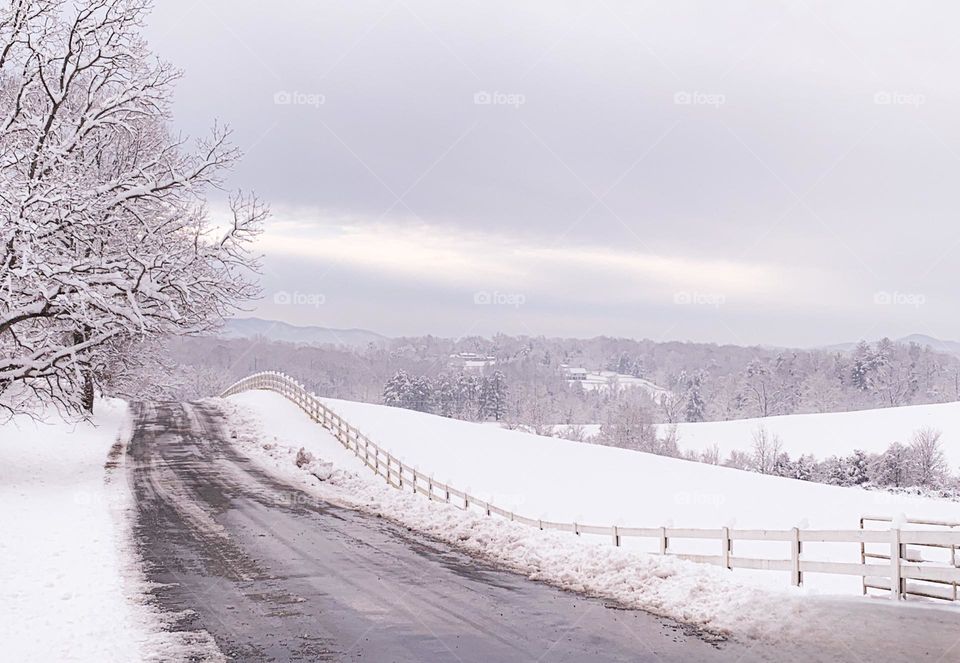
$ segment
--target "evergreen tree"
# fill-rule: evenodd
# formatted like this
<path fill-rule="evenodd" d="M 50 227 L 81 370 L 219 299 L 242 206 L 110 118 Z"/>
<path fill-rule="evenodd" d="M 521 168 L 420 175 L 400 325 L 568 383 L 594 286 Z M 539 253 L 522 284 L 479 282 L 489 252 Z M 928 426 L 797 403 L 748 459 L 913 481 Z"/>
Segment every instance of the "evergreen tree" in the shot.
<path fill-rule="evenodd" d="M 852 386 L 861 391 L 866 392 L 870 390 L 871 384 L 871 374 L 873 370 L 875 358 L 869 345 L 864 341 L 860 341 L 857 345 L 853 355 L 853 365 L 851 371 L 851 382 Z"/>
<path fill-rule="evenodd" d="M 453 417 L 455 412 L 456 402 L 456 391 L 454 381 L 446 374 L 441 374 L 434 382 L 433 402 L 435 407 L 435 412 L 440 415 L 446 417 Z"/>
<path fill-rule="evenodd" d="M 705 420 L 705 412 L 706 406 L 702 394 L 702 388 L 705 375 L 701 370 L 689 377 L 687 382 L 686 397 L 686 422 L 701 422 Z"/>
<path fill-rule="evenodd" d="M 834 456 L 830 456 L 821 463 L 819 468 L 818 477 L 820 482 L 838 486 L 850 486 L 850 475 L 845 458 Z"/>
<path fill-rule="evenodd" d="M 814 480 L 817 468 L 817 463 L 813 454 L 804 454 L 799 457 L 793 465 L 792 470 L 792 477 L 799 480 L 810 481 Z"/>
<path fill-rule="evenodd" d="M 454 408 L 457 417 L 462 419 L 477 420 L 479 413 L 478 399 L 479 395 L 479 386 L 475 376 L 461 373 L 456 376 L 454 387 L 454 395 L 455 399 Z"/>
<path fill-rule="evenodd" d="M 869 469 L 870 463 L 868 455 L 865 451 L 857 449 L 849 456 L 845 459 L 844 464 L 847 473 L 849 485 L 861 485 L 869 481 Z"/>
<path fill-rule="evenodd" d="M 506 378 L 502 371 L 496 369 L 492 375 L 483 377 L 481 384 L 479 407 L 481 419 L 492 418 L 496 421 L 500 421 L 506 413 L 507 393 Z"/>
<path fill-rule="evenodd" d="M 410 381 L 405 407 L 422 412 L 432 412 L 432 402 L 433 386 L 427 376 L 418 376 Z"/>
<path fill-rule="evenodd" d="M 794 466 L 787 452 L 782 452 L 777 455 L 774 461 L 772 473 L 777 476 L 784 477 L 789 477 L 793 475 L 794 470 Z"/>
<path fill-rule="evenodd" d="M 383 395 L 383 404 L 396 407 L 406 407 L 407 395 L 409 390 L 410 380 L 405 371 L 399 370 L 387 382 L 384 388 Z"/>

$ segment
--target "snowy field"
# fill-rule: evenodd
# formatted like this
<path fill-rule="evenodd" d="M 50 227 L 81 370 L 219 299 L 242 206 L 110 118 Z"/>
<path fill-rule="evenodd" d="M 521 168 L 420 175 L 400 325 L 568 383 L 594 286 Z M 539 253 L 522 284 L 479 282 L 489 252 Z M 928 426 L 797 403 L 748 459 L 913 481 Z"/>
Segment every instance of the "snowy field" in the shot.
<path fill-rule="evenodd" d="M 749 451 L 752 445 L 752 434 L 761 425 L 781 438 L 783 449 L 793 457 L 810 452 L 821 460 L 831 455 L 847 455 L 855 449 L 881 453 L 894 441 L 909 445 L 912 434 L 921 427 L 928 426 L 941 431 L 944 451 L 952 471 L 957 472 L 960 467 L 960 402 L 938 404 L 910 406 L 838 413 L 790 415 L 718 422 L 684 423 L 677 425 L 680 449 L 705 450 L 717 444 L 724 458 L 733 450 Z M 588 434 L 595 434 L 599 427 L 592 427 Z"/>
<path fill-rule="evenodd" d="M 328 406 L 399 458 L 441 481 L 528 517 L 585 524 L 648 527 L 671 526 L 676 527 L 784 529 L 795 527 L 822 529 L 856 529 L 862 514 L 956 519 L 957 503 L 810 483 L 620 449 L 590 445 L 454 420 L 385 406 L 325 399 Z M 295 408 L 273 393 L 245 393 L 231 398 L 255 407 L 269 430 L 283 430 L 283 417 L 297 418 Z M 858 577 L 806 573 L 805 590 L 859 595 L 862 586 Z M 858 544 L 806 544 L 806 559 L 859 562 Z M 741 542 L 734 545 L 736 555 L 788 559 L 786 542 Z M 676 552 L 719 554 L 718 541 L 671 540 L 671 549 Z M 734 573 L 775 588 L 788 585 L 785 573 L 738 570 Z M 625 547 L 653 551 L 656 543 L 653 539 L 624 539 Z M 315 427 L 297 431 L 306 444 Z"/>
<path fill-rule="evenodd" d="M 930 631 L 939 639 L 960 624 L 960 611 L 951 608 L 931 610 L 934 604 L 916 601 L 894 605 L 890 600 L 815 596 L 816 591 L 788 587 L 784 577 L 775 587 L 758 584 L 746 574 L 647 553 L 627 547 L 615 548 L 607 540 L 558 532 L 544 532 L 499 518 L 490 518 L 387 486 L 326 431 L 278 393 L 244 392 L 227 399 L 230 422 L 240 446 L 269 470 L 323 499 L 381 514 L 537 579 L 566 588 L 606 597 L 718 633 L 783 642 L 838 642 L 838 660 L 862 660 L 841 642 L 876 643 L 883 640 L 872 636 L 877 629 L 900 633 L 888 653 L 897 653 L 888 660 L 901 660 L 912 647 L 931 644 Z M 498 430 L 385 407 L 331 401 L 345 415 L 369 424 L 370 435 L 407 458 L 441 444 L 452 451 L 437 454 L 436 464 L 450 470 L 450 479 L 473 477 L 473 491 L 480 494 L 482 485 L 510 485 L 511 479 L 491 470 L 505 443 L 515 452 L 529 445 L 557 443 L 554 439 L 515 434 L 487 439 L 475 450 L 474 429 L 487 434 Z M 325 482 L 296 467 L 294 460 L 301 446 L 334 467 Z M 554 485 L 549 471 L 528 474 L 522 482 L 557 497 L 570 490 L 569 484 Z M 410 427 L 430 429 L 432 442 L 409 441 L 418 437 Z M 676 511 L 667 499 L 650 505 L 652 511 Z M 651 483 L 649 476 L 633 483 L 639 497 L 649 493 L 641 486 Z M 531 508 L 541 499 L 531 492 L 522 496 Z M 781 660 L 794 660 L 786 649 Z M 609 504 L 608 511 L 618 511 L 615 503 Z M 548 470 L 556 470 L 556 463 L 547 463 Z M 567 456 L 562 448 L 553 457 Z M 727 475 L 732 480 L 745 474 Z M 458 426 L 445 428 L 444 421 Z"/>
<path fill-rule="evenodd" d="M 810 452 L 821 461 L 832 455 L 847 455 L 857 449 L 881 454 L 893 441 L 908 445 L 914 432 L 923 427 L 928 426 L 941 431 L 944 452 L 952 471 L 957 472 L 960 467 L 960 402 L 949 403 L 898 407 L 834 413 L 787 415 L 724 421 L 675 424 L 681 450 L 705 451 L 716 444 L 723 459 L 735 450 L 750 452 L 753 444 L 753 433 L 763 426 L 770 433 L 780 437 L 783 449 L 793 458 Z M 584 424 L 579 426 L 586 439 L 599 435 L 601 424 Z M 559 424 L 552 427 L 558 435 L 571 426 Z M 664 436 L 670 424 L 657 425 L 659 435 Z"/>
<path fill-rule="evenodd" d="M 171 634 L 160 633 L 162 623 L 142 601 L 144 584 L 137 570 L 130 535 L 131 494 L 121 469 L 108 470 L 105 466 L 123 462 L 123 458 L 110 453 L 113 445 L 129 436 L 130 420 L 125 402 L 99 399 L 92 423 L 65 424 L 52 415 L 50 424 L 23 420 L 0 424 L 0 659 L 8 661 L 77 661 L 126 663 L 143 660 L 176 660 L 179 652 Z"/>
<path fill-rule="evenodd" d="M 587 372 L 585 379 L 581 380 L 567 380 L 568 384 L 579 384 L 586 390 L 606 391 L 633 388 L 640 388 L 647 392 L 655 402 L 659 402 L 662 397 L 670 394 L 669 390 L 659 386 L 645 379 L 612 371 L 600 371 L 596 372 Z"/>

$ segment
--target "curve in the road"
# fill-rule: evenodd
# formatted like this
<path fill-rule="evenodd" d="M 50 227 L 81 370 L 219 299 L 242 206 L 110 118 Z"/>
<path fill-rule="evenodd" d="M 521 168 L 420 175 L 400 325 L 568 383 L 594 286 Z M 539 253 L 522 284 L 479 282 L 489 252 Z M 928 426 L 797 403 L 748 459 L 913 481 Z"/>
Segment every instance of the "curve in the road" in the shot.
<path fill-rule="evenodd" d="M 231 445 L 215 406 L 164 403 L 135 405 L 136 422 L 127 457 L 138 507 L 136 532 L 149 579 L 157 584 L 155 599 L 164 610 L 180 616 L 176 629 L 210 633 L 225 656 L 236 661 L 317 661 L 321 660 L 493 662 L 506 661 L 754 661 L 759 651 L 735 642 L 711 643 L 671 622 L 638 611 L 622 610 L 500 570 L 379 518 L 317 501 L 257 469 Z"/>

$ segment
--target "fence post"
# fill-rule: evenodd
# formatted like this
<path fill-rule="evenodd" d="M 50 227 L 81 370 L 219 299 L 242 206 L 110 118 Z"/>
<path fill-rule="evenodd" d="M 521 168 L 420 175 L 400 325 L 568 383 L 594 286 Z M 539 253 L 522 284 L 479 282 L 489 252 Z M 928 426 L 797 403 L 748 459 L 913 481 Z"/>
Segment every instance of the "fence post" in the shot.
<path fill-rule="evenodd" d="M 617 525 L 613 525 L 612 532 L 613 544 L 616 548 L 620 546 L 620 540 L 619 529 Z"/>
<path fill-rule="evenodd" d="M 666 527 L 659 527 L 659 551 L 661 555 L 667 554 L 668 546 L 669 542 L 666 533 Z"/>
<path fill-rule="evenodd" d="M 890 531 L 891 535 L 890 560 L 891 564 L 891 576 L 890 580 L 891 596 L 892 600 L 897 600 L 901 597 L 903 580 L 902 582 L 900 565 L 901 557 L 901 535 L 899 527 L 892 526 Z"/>
<path fill-rule="evenodd" d="M 792 537 L 790 542 L 791 550 L 791 582 L 792 586 L 800 586 L 802 583 L 802 574 L 800 568 L 800 562 L 801 544 L 799 536 L 799 528 L 795 527 L 792 530 Z"/>
<path fill-rule="evenodd" d="M 727 569 L 732 569 L 730 562 L 730 558 L 732 543 L 730 538 L 729 527 L 722 527 L 722 536 L 721 538 L 722 550 L 721 554 L 722 558 L 722 565 Z"/>
<path fill-rule="evenodd" d="M 952 544 L 950 556 L 951 564 L 954 567 L 958 567 L 957 552 L 957 547 Z M 954 582 L 953 585 L 953 601 L 957 601 L 958 597 L 958 583 Z M 951 527 L 951 531 L 955 528 Z"/>
<path fill-rule="evenodd" d="M 860 553 L 861 565 L 866 564 L 866 545 L 862 538 L 860 544 Z M 862 594 L 866 596 L 868 592 L 867 583 L 867 576 L 861 576 L 862 586 Z M 859 520 L 859 529 L 864 531 L 865 518 L 861 517 Z"/>

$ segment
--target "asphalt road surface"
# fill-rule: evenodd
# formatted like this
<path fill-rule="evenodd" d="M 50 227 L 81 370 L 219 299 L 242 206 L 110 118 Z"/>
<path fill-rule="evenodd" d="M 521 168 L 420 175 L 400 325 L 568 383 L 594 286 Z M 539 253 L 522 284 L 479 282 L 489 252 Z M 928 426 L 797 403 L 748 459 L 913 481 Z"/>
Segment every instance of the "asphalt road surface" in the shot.
<path fill-rule="evenodd" d="M 640 611 L 624 609 L 535 582 L 490 565 L 385 520 L 316 500 L 264 473 L 231 445 L 220 412 L 211 405 L 161 403 L 135 405 L 136 424 L 125 461 L 137 500 L 136 537 L 158 607 L 177 617 L 172 627 L 202 639 L 212 637 L 223 656 L 232 661 L 333 661 L 491 663 L 522 661 L 686 661 L 801 661 L 960 660 L 960 621 L 946 613 L 935 621 L 929 611 L 897 611 L 883 602 L 850 612 L 850 604 L 837 604 L 836 633 L 830 638 L 788 647 L 731 641 L 711 642 L 677 624 Z"/>
<path fill-rule="evenodd" d="M 179 630 L 209 632 L 226 658 L 238 661 L 448 661 L 456 663 L 515 661 L 738 661 L 750 648 L 733 642 L 710 643 L 676 624 L 642 612 L 619 609 L 500 570 L 380 518 L 319 502 L 263 473 L 231 446 L 216 410 L 208 406 L 164 403 L 138 405 L 128 461 L 138 505 L 137 538 L 159 606 L 173 614 L 189 610 L 176 626 Z"/>

